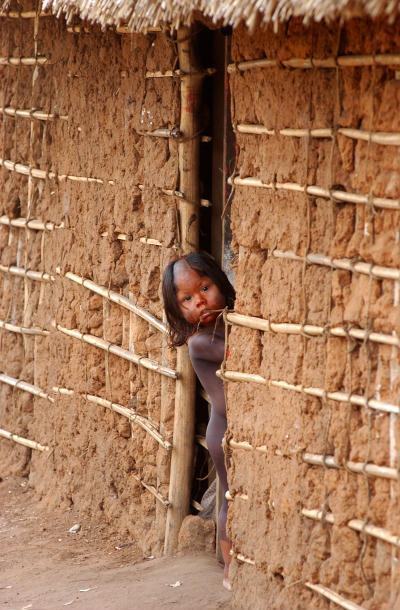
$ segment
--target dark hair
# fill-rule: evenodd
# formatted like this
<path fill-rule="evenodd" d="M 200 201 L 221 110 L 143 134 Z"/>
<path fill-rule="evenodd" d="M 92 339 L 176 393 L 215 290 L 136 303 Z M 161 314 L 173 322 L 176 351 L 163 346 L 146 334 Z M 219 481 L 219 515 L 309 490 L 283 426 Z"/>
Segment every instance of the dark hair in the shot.
<path fill-rule="evenodd" d="M 196 331 L 197 325 L 190 324 L 183 317 L 176 299 L 176 289 L 174 281 L 174 268 L 176 263 L 183 260 L 194 270 L 200 275 L 209 277 L 216 285 L 225 298 L 227 307 L 233 308 L 235 299 L 235 291 L 225 273 L 216 262 L 209 254 L 202 252 L 193 252 L 175 259 L 168 264 L 164 271 L 162 283 L 162 291 L 166 316 L 169 328 L 170 342 L 172 346 L 176 347 L 185 344 L 190 336 Z"/>

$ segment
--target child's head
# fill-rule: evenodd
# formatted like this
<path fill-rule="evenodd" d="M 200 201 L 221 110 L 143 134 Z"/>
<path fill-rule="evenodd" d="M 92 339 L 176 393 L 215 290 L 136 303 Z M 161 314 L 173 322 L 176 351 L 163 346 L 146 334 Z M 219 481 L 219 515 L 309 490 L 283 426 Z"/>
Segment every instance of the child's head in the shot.
<path fill-rule="evenodd" d="M 170 330 L 171 341 L 174 346 L 183 345 L 199 326 L 209 326 L 214 324 L 218 314 L 214 310 L 221 310 L 226 306 L 232 309 L 235 298 L 235 292 L 226 275 L 210 255 L 199 252 L 193 252 L 169 263 L 164 271 L 162 287 L 165 311 Z"/>

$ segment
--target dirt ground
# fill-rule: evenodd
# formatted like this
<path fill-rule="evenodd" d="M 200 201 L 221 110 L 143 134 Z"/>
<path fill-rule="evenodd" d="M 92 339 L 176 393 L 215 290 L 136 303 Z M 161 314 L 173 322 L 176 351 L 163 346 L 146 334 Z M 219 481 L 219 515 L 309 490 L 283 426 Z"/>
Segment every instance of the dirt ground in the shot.
<path fill-rule="evenodd" d="M 130 541 L 110 538 L 101 528 L 81 522 L 75 511 L 45 513 L 35 501 L 25 479 L 7 478 L 0 482 L 0 504 L 2 508 L 0 520 L 0 607 L 9 610 L 54 610 L 70 607 L 85 610 L 147 610 L 171 607 L 175 610 L 186 610 L 190 608 L 209 610 L 230 609 L 230 594 L 221 587 L 222 571 L 214 557 L 206 554 L 156 559 L 144 558 L 136 544 Z M 79 522 L 82 529 L 76 534 L 68 533 L 69 528 Z"/>

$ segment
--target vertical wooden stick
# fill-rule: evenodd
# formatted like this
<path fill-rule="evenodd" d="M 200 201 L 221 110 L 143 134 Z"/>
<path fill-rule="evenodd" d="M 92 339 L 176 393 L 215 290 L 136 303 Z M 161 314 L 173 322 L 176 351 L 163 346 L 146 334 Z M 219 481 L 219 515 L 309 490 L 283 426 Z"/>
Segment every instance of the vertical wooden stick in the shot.
<path fill-rule="evenodd" d="M 399 466 L 398 447 L 398 415 L 391 413 L 389 427 L 389 452 L 390 466 L 397 470 Z M 390 363 L 390 381 L 391 399 L 400 374 L 399 352 L 394 346 L 392 348 Z M 393 545 L 391 553 L 391 597 L 395 595 L 398 578 L 398 555 L 396 547 Z M 397 482 L 390 480 L 390 498 L 393 508 L 398 500 L 398 486 Z M 395 280 L 393 288 L 393 303 L 397 308 L 400 303 L 400 282 Z M 396 244 L 398 250 L 400 246 L 400 230 L 396 231 Z M 396 337 L 396 330 L 392 332 Z"/>
<path fill-rule="evenodd" d="M 183 139 L 179 145 L 180 190 L 185 197 L 179 204 L 181 246 L 183 254 L 198 249 L 199 169 L 199 102 L 202 79 L 194 54 L 192 41 L 194 33 L 193 28 L 180 28 L 177 33 L 178 45 L 179 67 L 186 75 L 181 78 L 181 111 L 180 130 L 183 134 Z M 176 386 L 174 424 L 169 495 L 169 505 L 167 513 L 164 553 L 168 555 L 174 553 L 177 548 L 179 531 L 184 518 L 189 512 L 193 467 L 195 416 L 195 390 L 196 384 L 194 372 L 190 362 L 187 345 L 177 349 L 177 369 L 179 376 Z"/>
<path fill-rule="evenodd" d="M 110 372 L 109 361 L 109 354 L 107 351 L 105 354 L 105 375 L 106 393 L 110 400 L 114 399 L 111 394 Z M 105 329 L 109 319 L 110 315 L 110 303 L 107 299 L 103 299 L 103 338 L 106 339 L 106 333 Z"/>
<path fill-rule="evenodd" d="M 175 382 L 165 376 L 161 376 L 161 393 L 160 416 L 160 433 L 164 436 L 167 430 L 170 432 L 174 406 L 172 406 L 171 389 L 175 390 Z M 163 495 L 167 495 L 166 489 L 169 485 L 170 475 L 170 455 L 160 446 L 157 455 L 157 488 Z M 159 510 L 163 506 L 159 506 L 157 510 L 157 535 L 161 545 L 164 543 L 166 531 L 166 516 L 165 509 Z M 162 348 L 161 363 L 166 366 L 170 364 L 168 356 L 168 342 L 166 334 L 161 335 Z M 166 317 L 164 313 L 163 322 L 166 322 Z M 163 268 L 163 256 L 160 263 Z"/>

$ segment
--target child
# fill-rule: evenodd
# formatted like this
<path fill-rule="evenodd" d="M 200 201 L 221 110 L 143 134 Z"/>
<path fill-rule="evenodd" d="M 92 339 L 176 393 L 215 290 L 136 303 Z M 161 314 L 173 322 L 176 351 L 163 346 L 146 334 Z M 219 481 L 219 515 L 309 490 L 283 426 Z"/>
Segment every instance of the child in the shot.
<path fill-rule="evenodd" d="M 225 566 L 223 584 L 224 588 L 231 589 L 228 576 L 231 544 L 226 535 L 227 503 L 224 495 L 228 489 L 227 476 L 222 445 L 222 440 L 227 427 L 226 410 L 223 382 L 215 376 L 224 357 L 224 323 L 220 312 L 226 307 L 233 308 L 235 292 L 227 277 L 214 260 L 208 254 L 193 252 L 169 263 L 164 272 L 162 289 L 166 315 L 169 327 L 172 346 L 180 346 L 187 343 L 189 348 L 189 354 L 195 371 L 203 387 L 211 400 L 211 413 L 206 435 L 209 452 L 213 460 L 222 488 L 224 500 L 218 517 L 220 536 L 220 544 Z"/>

